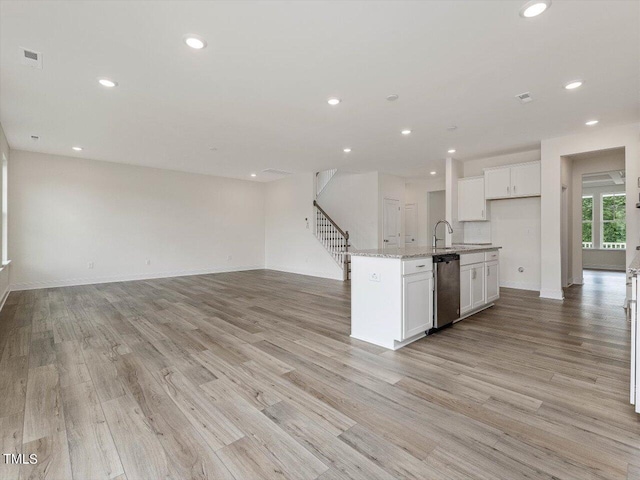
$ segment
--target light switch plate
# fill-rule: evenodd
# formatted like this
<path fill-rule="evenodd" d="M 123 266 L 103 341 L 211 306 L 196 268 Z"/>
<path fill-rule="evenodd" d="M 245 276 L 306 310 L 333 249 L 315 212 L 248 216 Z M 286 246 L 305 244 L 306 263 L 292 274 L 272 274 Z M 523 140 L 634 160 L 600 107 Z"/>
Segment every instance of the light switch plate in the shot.
<path fill-rule="evenodd" d="M 379 282 L 381 281 L 381 277 L 379 273 L 374 272 L 369 274 L 369 281 L 375 282 Z"/>

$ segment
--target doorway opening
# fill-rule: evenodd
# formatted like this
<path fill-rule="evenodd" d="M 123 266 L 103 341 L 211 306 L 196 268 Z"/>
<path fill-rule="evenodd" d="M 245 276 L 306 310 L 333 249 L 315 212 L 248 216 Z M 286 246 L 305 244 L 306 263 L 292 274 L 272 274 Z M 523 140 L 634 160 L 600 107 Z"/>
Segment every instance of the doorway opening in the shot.
<path fill-rule="evenodd" d="M 584 293 L 590 291 L 621 296 L 620 304 L 623 305 L 626 292 L 627 205 L 626 188 L 625 151 L 624 147 L 605 150 L 589 152 L 563 157 L 563 183 L 568 187 L 567 196 L 563 195 L 563 203 L 567 202 L 567 209 L 563 219 L 563 228 L 568 229 L 567 238 L 568 245 L 565 251 L 563 235 L 563 268 L 566 262 L 567 281 L 565 285 L 576 284 L 584 286 Z"/>

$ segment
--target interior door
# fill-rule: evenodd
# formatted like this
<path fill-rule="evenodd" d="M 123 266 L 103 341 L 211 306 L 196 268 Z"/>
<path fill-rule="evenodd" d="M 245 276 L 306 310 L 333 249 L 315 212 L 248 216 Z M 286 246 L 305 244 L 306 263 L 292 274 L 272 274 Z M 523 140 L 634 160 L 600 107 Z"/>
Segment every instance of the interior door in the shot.
<path fill-rule="evenodd" d="M 400 228 L 400 204 L 399 200 L 385 198 L 383 208 L 383 248 L 396 248 L 399 246 Z"/>
<path fill-rule="evenodd" d="M 417 204 L 407 204 L 405 207 L 405 245 L 417 244 L 418 239 L 417 237 L 418 233 L 417 229 L 418 219 L 418 215 Z"/>

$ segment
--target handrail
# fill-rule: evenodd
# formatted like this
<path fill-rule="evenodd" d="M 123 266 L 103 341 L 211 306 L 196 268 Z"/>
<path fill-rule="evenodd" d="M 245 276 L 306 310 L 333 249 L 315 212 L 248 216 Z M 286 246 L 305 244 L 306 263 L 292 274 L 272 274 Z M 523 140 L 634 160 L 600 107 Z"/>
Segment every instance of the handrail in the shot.
<path fill-rule="evenodd" d="M 317 202 L 318 201 L 314 200 L 313 204 L 329 221 L 338 231 L 347 241 L 349 239 L 349 235 L 348 231 L 343 231 L 320 206 Z"/>

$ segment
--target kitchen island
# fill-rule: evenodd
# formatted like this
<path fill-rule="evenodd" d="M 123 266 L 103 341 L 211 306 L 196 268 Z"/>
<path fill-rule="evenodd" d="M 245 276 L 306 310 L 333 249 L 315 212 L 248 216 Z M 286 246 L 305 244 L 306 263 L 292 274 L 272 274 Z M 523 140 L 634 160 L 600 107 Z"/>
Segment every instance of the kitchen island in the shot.
<path fill-rule="evenodd" d="M 421 338 L 434 326 L 434 276 L 433 257 L 448 254 L 460 254 L 460 289 L 459 320 L 491 306 L 499 296 L 499 247 L 492 245 L 456 245 L 446 248 L 420 247 L 391 248 L 376 250 L 363 250 L 351 252 L 351 337 L 395 350 Z"/>

